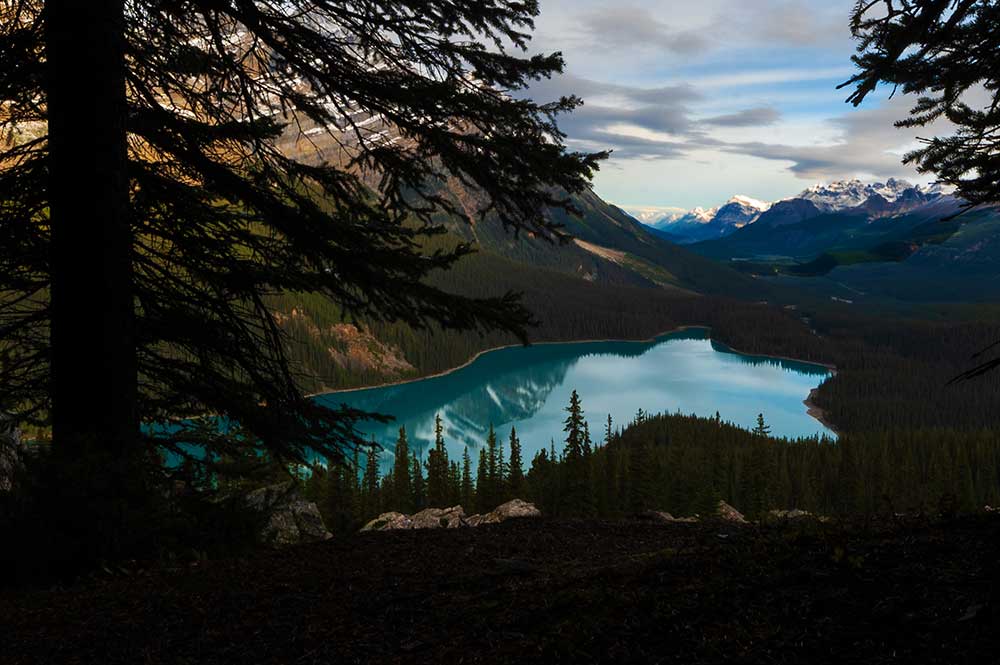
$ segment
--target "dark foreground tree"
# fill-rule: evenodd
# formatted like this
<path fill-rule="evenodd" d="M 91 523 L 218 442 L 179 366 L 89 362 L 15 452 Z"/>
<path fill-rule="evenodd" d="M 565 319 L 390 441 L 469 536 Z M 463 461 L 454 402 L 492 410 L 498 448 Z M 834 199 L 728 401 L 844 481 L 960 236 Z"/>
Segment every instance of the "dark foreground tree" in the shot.
<path fill-rule="evenodd" d="M 64 467 L 81 460 L 101 458 L 91 471 L 108 497 L 117 496 L 164 452 L 206 463 L 235 446 L 255 445 L 279 462 L 308 463 L 315 453 L 337 463 L 353 447 L 364 445 L 354 430 L 360 412 L 325 407 L 303 397 L 287 357 L 288 343 L 267 304 L 267 295 L 283 292 L 325 293 L 349 316 L 467 329 L 503 329 L 523 336 L 530 317 L 513 295 L 487 300 L 464 299 L 425 285 L 424 276 L 455 264 L 471 247 L 422 253 L 422 241 L 443 231 L 432 222 L 434 212 L 461 213 L 439 193 L 442 179 L 453 176 L 481 193 L 479 209 L 461 215 L 495 215 L 510 228 L 554 239 L 562 234 L 542 215 L 545 206 L 569 207 L 565 194 L 584 188 L 600 156 L 567 153 L 554 118 L 579 102 L 571 98 L 543 106 L 508 94 L 563 68 L 559 54 L 522 57 L 539 4 L 533 1 L 161 0 L 0 0 L 0 409 L 52 429 L 54 458 Z M 241 424 L 240 437 L 222 437 L 217 430 L 177 418 L 212 413 Z"/>
<path fill-rule="evenodd" d="M 859 41 L 857 54 L 853 59 L 860 71 L 841 87 L 854 86 L 848 101 L 858 106 L 883 83 L 897 91 L 918 96 L 909 117 L 896 122 L 898 127 L 919 127 L 944 118 L 956 127 L 952 136 L 921 139 L 923 146 L 905 155 L 904 162 L 916 164 L 921 172 L 935 174 L 940 181 L 954 186 L 970 206 L 1000 202 L 1000 82 L 996 75 L 1000 68 L 1000 4 L 992 0 L 859 0 L 853 13 L 852 32 Z"/>
<path fill-rule="evenodd" d="M 893 91 L 918 96 L 908 118 L 896 122 L 897 127 L 921 127 L 943 119 L 955 126 L 953 135 L 920 139 L 923 146 L 905 155 L 904 162 L 915 164 L 921 173 L 933 173 L 940 182 L 954 186 L 968 208 L 1000 202 L 1000 80 L 997 76 L 1000 66 L 1000 4 L 994 0 L 858 0 L 851 20 L 852 32 L 859 41 L 857 54 L 853 59 L 860 71 L 840 87 L 855 86 L 848 100 L 857 107 L 883 83 L 893 87 Z M 980 362 L 955 380 L 973 378 L 1000 367 L 1000 359 L 983 360 L 986 350 L 977 355 Z"/>

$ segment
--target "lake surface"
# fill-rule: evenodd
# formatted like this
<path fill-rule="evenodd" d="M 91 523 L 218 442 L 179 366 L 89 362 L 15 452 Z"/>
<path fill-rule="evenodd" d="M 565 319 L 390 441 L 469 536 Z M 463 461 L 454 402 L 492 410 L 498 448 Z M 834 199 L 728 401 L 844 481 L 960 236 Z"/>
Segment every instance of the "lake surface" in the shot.
<path fill-rule="evenodd" d="M 535 453 L 555 440 L 557 451 L 562 449 L 564 410 L 574 389 L 578 391 L 595 442 L 602 440 L 606 417 L 611 414 L 615 428 L 628 424 L 640 408 L 647 413 L 676 412 L 711 417 L 718 411 L 723 420 L 751 429 L 762 412 L 775 437 L 836 436 L 808 414 L 803 400 L 832 373 L 818 365 L 740 354 L 709 338 L 707 329 L 691 329 L 658 337 L 652 342 L 596 342 L 536 345 L 486 352 L 471 364 L 446 375 L 398 385 L 328 394 L 314 398 L 330 406 L 344 405 L 394 416 L 396 423 L 363 425 L 360 429 L 384 446 L 383 466 L 388 467 L 400 424 L 406 427 L 411 449 L 423 452 L 433 443 L 435 413 L 442 417 L 450 460 L 460 460 L 463 447 L 468 445 L 474 464 L 491 423 L 496 428 L 499 440 L 506 442 L 511 426 L 516 427 L 522 446 L 526 469 Z"/>

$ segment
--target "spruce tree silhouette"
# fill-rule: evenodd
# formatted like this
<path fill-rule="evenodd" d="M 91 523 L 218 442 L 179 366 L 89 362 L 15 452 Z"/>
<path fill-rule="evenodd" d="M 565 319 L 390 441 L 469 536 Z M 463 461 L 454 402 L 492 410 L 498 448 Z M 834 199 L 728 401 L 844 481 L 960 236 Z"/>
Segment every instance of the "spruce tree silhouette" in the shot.
<path fill-rule="evenodd" d="M 857 107 L 882 84 L 890 85 L 894 91 L 918 96 L 909 116 L 895 123 L 900 127 L 921 127 L 940 119 L 948 120 L 956 128 L 952 136 L 921 139 L 922 146 L 906 155 L 903 162 L 915 164 L 921 172 L 934 174 L 941 182 L 955 186 L 969 207 L 1000 202 L 1000 161 L 996 158 L 1000 147 L 1000 89 L 994 76 L 1000 65 L 1000 37 L 995 28 L 1000 21 L 1000 4 L 980 0 L 919 0 L 901 3 L 891 0 L 864 0 L 857 2 L 851 21 L 852 33 L 858 41 L 857 53 L 852 59 L 860 71 L 839 87 L 855 87 L 848 100 Z M 985 95 L 978 103 L 973 98 Z"/>
<path fill-rule="evenodd" d="M 360 411 L 327 408 L 303 397 L 287 355 L 287 340 L 267 304 L 270 293 L 321 293 L 340 305 L 347 316 L 462 329 L 502 329 L 523 336 L 532 318 L 513 295 L 488 299 L 461 298 L 425 284 L 427 274 L 450 267 L 473 248 L 421 252 L 421 242 L 442 232 L 435 214 L 495 215 L 514 233 L 525 231 L 557 242 L 564 234 L 543 214 L 546 207 L 572 209 L 568 195 L 585 188 L 602 155 L 567 152 L 555 116 L 579 105 L 574 97 L 543 105 L 512 95 L 532 81 L 562 71 L 560 54 L 524 56 L 538 2 L 279 0 L 208 2 L 196 0 L 11 0 L 0 3 L 0 277 L 1 408 L 23 421 L 52 426 L 53 458 L 64 467 L 90 459 L 86 492 L 121 498 L 165 452 L 205 465 L 234 447 L 256 446 L 279 463 L 308 463 L 315 453 L 335 463 L 365 443 L 354 430 Z M 440 194 L 439 183 L 450 176 L 480 193 L 479 207 L 469 212 Z M 196 414 L 216 414 L 240 425 L 237 437 L 189 421 Z"/>
<path fill-rule="evenodd" d="M 995 76 L 1000 67 L 1000 3 L 982 0 L 917 0 L 902 3 L 891 0 L 858 0 L 851 19 L 852 32 L 859 43 L 853 60 L 860 70 L 840 87 L 855 87 L 848 101 L 858 106 L 883 83 L 892 86 L 893 91 L 918 96 L 908 118 L 897 121 L 896 127 L 920 127 L 944 119 L 955 128 L 953 135 L 920 139 L 922 146 L 906 154 L 903 162 L 915 164 L 921 173 L 933 173 L 940 182 L 953 186 L 965 202 L 965 211 L 980 205 L 1000 203 L 1000 89 Z M 974 355 L 978 363 L 952 381 L 972 379 L 1000 367 L 1000 358 L 985 359 L 997 344 Z"/>

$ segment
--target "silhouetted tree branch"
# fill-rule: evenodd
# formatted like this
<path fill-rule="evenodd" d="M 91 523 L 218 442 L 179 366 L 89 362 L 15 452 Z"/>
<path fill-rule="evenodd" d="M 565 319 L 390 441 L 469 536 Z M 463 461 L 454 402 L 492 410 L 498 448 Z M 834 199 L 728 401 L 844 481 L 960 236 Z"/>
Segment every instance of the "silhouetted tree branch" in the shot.
<path fill-rule="evenodd" d="M 571 208 L 568 195 L 584 189 L 603 154 L 567 153 L 555 118 L 580 104 L 574 97 L 543 105 L 508 94 L 562 70 L 560 54 L 524 56 L 538 3 L 503 0 L 352 1 L 338 0 L 106 0 L 93 2 L 5 0 L 0 3 L 0 318 L 2 408 L 34 422 L 53 424 L 54 448 L 84 454 L 83 440 L 141 459 L 162 445 L 181 454 L 183 442 L 199 444 L 210 453 L 235 441 L 182 418 L 211 413 L 240 424 L 239 445 L 258 445 L 278 462 L 307 462 L 315 453 L 335 461 L 363 442 L 353 429 L 362 412 L 324 408 L 300 395 L 284 336 L 267 304 L 268 295 L 291 291 L 325 294 L 352 316 L 462 329 L 502 329 L 523 337 L 531 318 L 513 294 L 493 299 L 459 298 L 427 284 L 425 278 L 473 251 L 467 244 L 430 253 L 420 249 L 425 239 L 443 232 L 433 214 L 497 215 L 509 229 L 557 240 L 564 234 L 542 214 L 547 207 Z M 480 208 L 471 212 L 438 193 L 445 177 L 455 177 L 482 193 Z M 139 433 L 142 422 L 162 425 Z"/>

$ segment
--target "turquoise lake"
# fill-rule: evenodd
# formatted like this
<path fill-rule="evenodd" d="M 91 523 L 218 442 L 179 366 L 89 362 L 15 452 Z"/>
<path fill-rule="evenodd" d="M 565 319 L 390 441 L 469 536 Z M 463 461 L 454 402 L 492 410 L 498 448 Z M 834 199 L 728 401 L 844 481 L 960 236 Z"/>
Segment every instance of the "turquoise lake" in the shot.
<path fill-rule="evenodd" d="M 631 421 L 639 408 L 648 413 L 675 412 L 711 417 L 718 411 L 722 419 L 751 429 L 762 412 L 774 435 L 792 438 L 836 435 L 807 413 L 803 400 L 832 373 L 819 365 L 740 354 L 709 338 L 707 329 L 692 329 L 662 336 L 650 342 L 595 342 L 539 345 L 501 349 L 483 354 L 472 363 L 449 374 L 403 384 L 320 395 L 315 398 L 330 406 L 345 405 L 396 417 L 394 424 L 364 424 L 360 429 L 385 447 L 383 466 L 388 466 L 399 426 L 406 426 L 411 449 L 423 452 L 433 443 L 435 413 L 442 417 L 450 460 L 460 459 L 463 447 L 468 446 L 474 463 L 491 423 L 504 443 L 512 426 L 519 432 L 526 467 L 536 452 L 554 440 L 560 451 L 565 408 L 574 389 L 579 392 L 594 441 L 602 440 L 606 418 L 610 413 L 616 428 Z"/>

